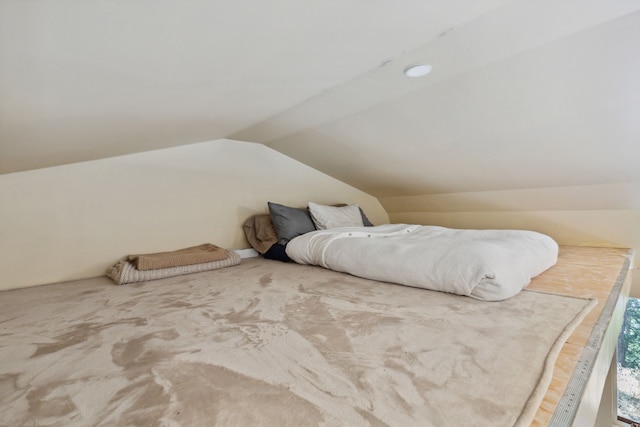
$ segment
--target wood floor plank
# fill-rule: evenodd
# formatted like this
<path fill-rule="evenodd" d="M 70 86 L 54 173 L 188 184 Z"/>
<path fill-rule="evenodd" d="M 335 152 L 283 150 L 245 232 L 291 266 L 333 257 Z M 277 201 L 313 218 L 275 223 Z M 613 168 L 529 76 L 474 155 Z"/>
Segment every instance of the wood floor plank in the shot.
<path fill-rule="evenodd" d="M 533 279 L 527 289 L 537 291 L 584 298 L 591 298 L 597 300 L 597 304 L 574 331 L 564 344 L 554 366 L 554 373 L 552 381 L 531 425 L 536 426 L 544 426 L 548 425 L 565 390 L 580 357 L 614 287 L 620 275 L 629 251 L 624 248 L 600 248 L 561 246 L 559 256 L 559 263 L 541 275 Z"/>

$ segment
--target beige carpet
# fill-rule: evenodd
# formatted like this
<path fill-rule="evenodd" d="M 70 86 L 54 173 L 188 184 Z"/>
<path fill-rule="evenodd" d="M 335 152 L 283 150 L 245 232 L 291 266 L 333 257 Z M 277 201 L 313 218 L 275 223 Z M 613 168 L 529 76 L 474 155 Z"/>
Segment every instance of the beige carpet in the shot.
<path fill-rule="evenodd" d="M 0 292 L 0 425 L 13 426 L 157 425 L 178 426 L 492 426 L 528 425 L 546 388 L 548 357 L 565 337 L 573 322 L 588 310 L 590 301 L 526 291 L 507 301 L 490 302 L 366 280 L 312 267 L 251 258 L 232 268 L 118 287 L 105 278 Z"/>

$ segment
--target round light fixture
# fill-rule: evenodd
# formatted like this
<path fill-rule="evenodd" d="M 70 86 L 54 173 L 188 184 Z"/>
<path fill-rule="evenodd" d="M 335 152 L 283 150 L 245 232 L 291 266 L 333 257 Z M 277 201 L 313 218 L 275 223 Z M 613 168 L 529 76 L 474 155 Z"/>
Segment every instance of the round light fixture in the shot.
<path fill-rule="evenodd" d="M 428 74 L 432 71 L 433 66 L 426 64 L 415 64 L 405 67 L 404 72 L 405 76 L 410 77 L 419 77 L 424 76 Z"/>

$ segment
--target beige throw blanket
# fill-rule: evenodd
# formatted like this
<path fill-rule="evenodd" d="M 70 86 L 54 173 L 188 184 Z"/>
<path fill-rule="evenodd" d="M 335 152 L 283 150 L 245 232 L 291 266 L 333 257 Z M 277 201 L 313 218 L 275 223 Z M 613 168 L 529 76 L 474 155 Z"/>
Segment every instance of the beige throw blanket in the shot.
<path fill-rule="evenodd" d="M 228 251 L 228 256 L 224 259 L 216 261 L 194 264 L 148 270 L 138 270 L 132 263 L 125 260 L 120 261 L 107 270 L 106 275 L 119 285 L 160 279 L 201 272 L 219 269 L 240 264 L 242 258 L 234 251 Z"/>
<path fill-rule="evenodd" d="M 168 252 L 163 252 L 147 254 L 129 255 L 126 259 L 133 264 L 136 269 L 141 271 L 183 266 L 218 261 L 225 259 L 229 256 L 228 252 L 224 249 L 210 243 L 206 243 L 201 245 Z"/>

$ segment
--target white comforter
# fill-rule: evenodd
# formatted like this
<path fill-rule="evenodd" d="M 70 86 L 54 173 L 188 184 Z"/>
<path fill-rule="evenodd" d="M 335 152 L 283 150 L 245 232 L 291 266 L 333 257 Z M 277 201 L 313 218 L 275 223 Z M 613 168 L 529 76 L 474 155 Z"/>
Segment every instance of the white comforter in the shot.
<path fill-rule="evenodd" d="M 558 245 L 551 237 L 533 231 L 515 230 L 462 230 L 439 227 L 399 224 L 388 224 L 374 227 L 345 228 L 315 231 L 291 239 L 286 248 L 287 255 L 297 263 L 317 265 L 325 268 L 375 280 L 469 296 L 482 300 L 495 301 L 511 298 L 527 286 L 531 279 L 557 263 Z"/>

